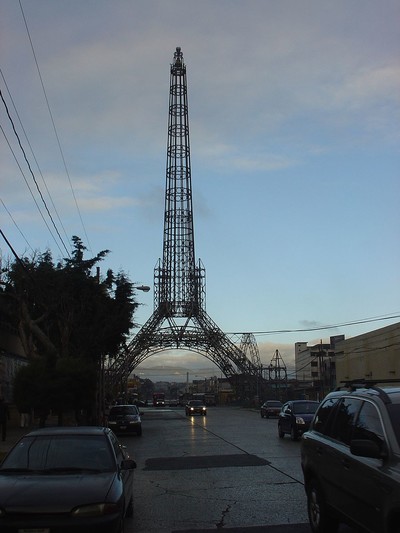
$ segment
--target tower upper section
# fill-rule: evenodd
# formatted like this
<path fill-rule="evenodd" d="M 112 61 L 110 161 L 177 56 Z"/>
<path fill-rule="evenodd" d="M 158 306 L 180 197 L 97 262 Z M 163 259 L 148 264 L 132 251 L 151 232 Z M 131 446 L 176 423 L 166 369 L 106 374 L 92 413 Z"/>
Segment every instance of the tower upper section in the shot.
<path fill-rule="evenodd" d="M 177 46 L 170 70 L 170 82 L 166 180 L 163 246 L 163 259 L 156 276 L 158 305 L 162 304 L 168 307 L 168 313 L 172 316 L 189 316 L 193 314 L 193 309 L 198 306 L 199 290 L 199 272 L 195 264 L 194 234 L 193 217 L 190 148 L 186 69 L 181 48 Z"/>

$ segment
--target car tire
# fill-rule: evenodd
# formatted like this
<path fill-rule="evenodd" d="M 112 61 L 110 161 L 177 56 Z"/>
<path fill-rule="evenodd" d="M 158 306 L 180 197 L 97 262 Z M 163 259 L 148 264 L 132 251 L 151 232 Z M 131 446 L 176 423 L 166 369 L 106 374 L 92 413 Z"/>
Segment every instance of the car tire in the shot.
<path fill-rule="evenodd" d="M 278 432 L 279 438 L 283 439 L 285 434 L 282 429 L 280 424 L 278 424 Z"/>
<path fill-rule="evenodd" d="M 310 526 L 313 533 L 337 533 L 339 524 L 338 520 L 333 516 L 324 500 L 323 494 L 319 484 L 316 479 L 313 479 L 307 483 L 306 489 L 307 497 L 307 508 Z"/>
<path fill-rule="evenodd" d="M 142 428 L 140 428 L 139 430 L 138 428 L 137 435 L 137 436 L 141 436 L 142 434 Z"/>
<path fill-rule="evenodd" d="M 261 418 L 264 418 L 264 415 L 261 411 L 260 416 L 261 414 Z"/>
<path fill-rule="evenodd" d="M 293 425 L 291 428 L 291 434 L 290 432 L 291 438 L 292 441 L 297 441 L 298 439 L 298 434 L 296 429 Z"/>

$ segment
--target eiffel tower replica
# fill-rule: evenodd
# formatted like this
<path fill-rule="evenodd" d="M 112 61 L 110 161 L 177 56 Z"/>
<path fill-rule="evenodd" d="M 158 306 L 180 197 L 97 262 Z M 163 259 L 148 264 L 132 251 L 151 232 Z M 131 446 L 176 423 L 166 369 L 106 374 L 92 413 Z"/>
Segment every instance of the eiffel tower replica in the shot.
<path fill-rule="evenodd" d="M 177 46 L 170 69 L 169 112 L 163 245 L 163 258 L 158 260 L 154 273 L 154 310 L 151 316 L 120 355 L 109 367 L 106 372 L 106 390 L 114 389 L 126 383 L 129 374 L 148 357 L 158 352 L 170 349 L 183 349 L 195 352 L 205 356 L 217 366 L 225 376 L 235 382 L 240 375 L 248 383 L 254 382 L 259 374 L 259 367 L 247 358 L 243 350 L 234 343 L 216 324 L 207 314 L 205 308 L 205 270 L 200 260 L 196 263 L 194 239 L 188 108 L 186 69 L 181 48 Z"/>

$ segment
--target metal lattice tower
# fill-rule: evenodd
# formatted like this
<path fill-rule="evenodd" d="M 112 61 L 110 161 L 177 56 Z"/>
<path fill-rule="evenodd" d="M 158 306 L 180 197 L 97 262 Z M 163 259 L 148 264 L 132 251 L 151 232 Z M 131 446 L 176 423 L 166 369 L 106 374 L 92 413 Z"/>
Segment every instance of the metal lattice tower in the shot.
<path fill-rule="evenodd" d="M 277 349 L 274 356 L 271 360 L 271 362 L 268 368 L 268 374 L 269 374 L 268 378 L 270 383 L 281 384 L 287 384 L 287 368 L 280 353 Z"/>
<path fill-rule="evenodd" d="M 170 70 L 170 84 L 164 227 L 163 244 L 163 258 L 159 260 L 154 272 L 154 310 L 152 315 L 142 327 L 121 355 L 108 366 L 106 373 L 106 388 L 110 390 L 127 380 L 130 373 L 147 358 L 155 353 L 169 349 L 181 348 L 202 354 L 219 367 L 227 378 L 244 374 L 248 383 L 254 381 L 259 370 L 258 365 L 248 359 L 245 354 L 212 320 L 205 311 L 205 270 L 200 260 L 196 263 L 195 256 L 190 153 L 188 106 L 186 70 L 181 49 L 177 46 Z"/>

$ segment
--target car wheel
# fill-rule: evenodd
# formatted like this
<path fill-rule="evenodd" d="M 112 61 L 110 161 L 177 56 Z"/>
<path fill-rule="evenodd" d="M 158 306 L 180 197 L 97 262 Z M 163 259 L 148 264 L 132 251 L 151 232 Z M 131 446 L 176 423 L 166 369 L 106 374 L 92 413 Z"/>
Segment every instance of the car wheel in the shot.
<path fill-rule="evenodd" d="M 261 411 L 260 416 L 261 414 L 261 418 L 264 418 L 264 415 Z"/>
<path fill-rule="evenodd" d="M 284 433 L 280 424 L 278 424 L 278 432 L 279 438 L 284 438 L 285 433 Z"/>
<path fill-rule="evenodd" d="M 337 533 L 339 524 L 337 519 L 333 516 L 325 502 L 319 483 L 313 478 L 307 485 L 307 508 L 311 529 L 313 533 Z"/>
<path fill-rule="evenodd" d="M 269 414 L 268 413 L 265 415 L 267 419 L 269 418 Z"/>
<path fill-rule="evenodd" d="M 137 432 L 137 435 L 140 436 L 142 435 L 142 428 L 139 428 Z"/>
<path fill-rule="evenodd" d="M 128 517 L 132 517 L 133 515 L 134 508 L 133 505 L 133 494 L 130 499 L 127 507 L 126 510 L 125 516 Z"/>
<path fill-rule="evenodd" d="M 298 434 L 296 429 L 293 425 L 291 428 L 291 440 L 294 441 L 298 440 Z"/>

